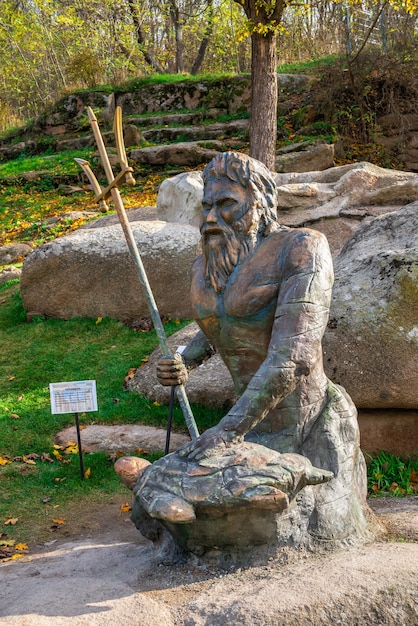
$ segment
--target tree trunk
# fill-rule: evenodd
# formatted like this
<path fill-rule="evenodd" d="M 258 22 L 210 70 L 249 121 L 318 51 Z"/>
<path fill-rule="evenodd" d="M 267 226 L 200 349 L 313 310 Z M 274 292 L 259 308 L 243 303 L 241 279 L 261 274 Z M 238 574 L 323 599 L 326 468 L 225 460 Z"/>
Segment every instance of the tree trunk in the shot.
<path fill-rule="evenodd" d="M 176 72 L 180 73 L 184 71 L 184 54 L 183 31 L 183 25 L 182 21 L 180 17 L 180 11 L 176 0 L 170 0 L 170 14 L 175 33 L 176 59 Z"/>
<path fill-rule="evenodd" d="M 138 10 L 134 0 L 128 0 L 128 4 L 135 29 L 137 42 L 146 62 L 157 72 L 164 75 L 164 69 L 155 58 L 145 47 L 145 37 L 142 28 L 141 23 L 138 16 Z"/>
<path fill-rule="evenodd" d="M 192 75 L 196 75 L 201 67 L 205 54 L 213 29 L 213 17 L 214 11 L 213 4 L 213 0 L 208 0 L 207 5 L 207 9 L 208 13 L 207 18 L 207 23 L 204 31 L 204 35 L 199 47 L 197 55 L 192 67 L 191 72 Z"/>
<path fill-rule="evenodd" d="M 276 34 L 270 31 L 265 35 L 253 32 L 251 36 L 252 48 L 252 96 L 250 126 L 250 155 L 264 163 L 270 170 L 275 171 L 275 156 L 277 129 L 277 110 L 278 92 L 277 69 Z"/>

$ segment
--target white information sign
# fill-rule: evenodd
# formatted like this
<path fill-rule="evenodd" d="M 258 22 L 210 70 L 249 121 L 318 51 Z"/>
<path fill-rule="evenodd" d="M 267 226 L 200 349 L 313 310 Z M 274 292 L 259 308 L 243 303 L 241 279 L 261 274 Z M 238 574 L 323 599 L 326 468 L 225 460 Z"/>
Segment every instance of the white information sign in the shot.
<path fill-rule="evenodd" d="M 50 389 L 51 409 L 52 414 L 78 413 L 85 412 L 92 412 L 98 410 L 97 401 L 96 384 L 96 380 L 81 381 L 52 383 L 49 385 Z"/>

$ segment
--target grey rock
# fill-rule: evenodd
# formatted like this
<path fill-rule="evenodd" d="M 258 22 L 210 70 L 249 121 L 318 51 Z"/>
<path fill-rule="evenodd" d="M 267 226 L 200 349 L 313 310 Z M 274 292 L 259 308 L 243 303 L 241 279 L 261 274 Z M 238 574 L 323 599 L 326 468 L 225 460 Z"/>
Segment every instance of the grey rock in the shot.
<path fill-rule="evenodd" d="M 82 450 L 87 453 L 99 451 L 109 453 L 122 452 L 126 454 L 132 453 L 139 449 L 155 452 L 165 450 L 166 431 L 160 428 L 133 424 L 117 425 L 108 425 L 92 424 L 85 427 L 81 432 Z M 54 442 L 65 447 L 68 441 L 76 441 L 77 435 L 75 426 L 71 426 L 56 434 Z M 188 435 L 172 432 L 170 438 L 170 452 L 191 440 Z"/>
<path fill-rule="evenodd" d="M 324 170 L 334 166 L 334 148 L 332 144 L 318 143 L 306 145 L 303 149 L 284 154 L 276 153 L 275 170 L 278 172 L 307 172 Z"/>
<path fill-rule="evenodd" d="M 0 247 L 0 265 L 4 265 L 13 263 L 26 257 L 32 252 L 32 246 L 28 244 L 20 243 L 14 243 L 12 244 L 7 244 Z"/>
<path fill-rule="evenodd" d="M 20 279 L 21 275 L 21 269 L 13 266 L 9 266 L 11 267 L 7 267 L 0 271 L 0 285 L 5 283 L 11 280 Z"/>
<path fill-rule="evenodd" d="M 406 458 L 415 456 L 417 449 L 418 427 L 418 410 L 392 409 L 359 409 L 358 416 L 358 420 L 360 431 L 361 449 L 368 454 L 379 453 L 383 450 L 391 453 L 399 457 Z"/>
<path fill-rule="evenodd" d="M 205 142 L 184 142 L 173 144 L 131 150 L 129 157 L 134 161 L 141 164 L 160 165 L 170 164 L 171 165 L 193 166 L 208 162 L 220 151 L 224 150 L 224 145 L 221 141 L 208 141 L 208 147 L 205 147 Z"/>
<path fill-rule="evenodd" d="M 418 179 L 414 173 L 385 169 L 366 162 L 362 162 L 339 167 L 332 167 L 323 171 L 280 173 L 276 174 L 275 179 L 278 186 L 278 216 L 280 223 L 289 226 L 307 226 L 324 233 L 329 239 L 331 249 L 334 255 L 340 252 L 344 244 L 364 221 L 368 221 L 373 217 L 397 210 L 410 201 L 418 200 Z M 200 203 L 203 192 L 203 181 L 200 172 L 189 172 L 167 179 L 161 186 L 157 201 L 157 207 L 161 218 L 170 221 L 200 225 Z"/>
<path fill-rule="evenodd" d="M 139 145 L 143 142 L 145 138 L 142 132 L 133 124 L 128 124 L 130 125 L 125 126 L 123 131 L 124 141 L 125 146 L 128 147 Z"/>
<path fill-rule="evenodd" d="M 202 208 L 201 204 L 203 196 L 203 184 L 201 172 L 186 172 L 173 177 L 168 178 L 163 181 L 158 192 L 157 203 L 157 215 L 161 220 L 186 224 L 190 224 L 194 226 L 199 227 L 201 220 L 201 214 Z"/>
<path fill-rule="evenodd" d="M 135 266 L 129 255 L 126 242 L 119 225 L 102 228 L 82 229 L 38 248 L 27 258 L 22 270 L 21 292 L 24 306 L 28 313 L 34 310 L 48 316 L 66 319 L 79 316 L 90 317 L 107 316 L 126 321 L 149 315 L 147 305 L 140 286 Z M 161 316 L 188 318 L 192 314 L 187 296 L 190 284 L 189 275 L 199 238 L 199 230 L 192 226 L 153 221 L 132 223 L 132 228 Z"/>
<path fill-rule="evenodd" d="M 335 280 L 328 327 L 323 342 L 326 374 L 345 387 L 359 408 L 393 408 L 416 409 L 418 405 L 418 370 L 417 366 L 418 324 L 418 201 L 395 212 L 378 217 L 359 228 L 335 260 Z"/>

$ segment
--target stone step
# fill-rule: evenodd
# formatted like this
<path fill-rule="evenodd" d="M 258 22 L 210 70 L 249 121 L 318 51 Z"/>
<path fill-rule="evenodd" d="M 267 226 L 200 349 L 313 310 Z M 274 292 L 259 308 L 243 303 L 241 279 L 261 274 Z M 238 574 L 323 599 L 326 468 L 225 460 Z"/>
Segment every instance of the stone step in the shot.
<path fill-rule="evenodd" d="M 228 137 L 240 135 L 247 140 L 248 134 L 249 119 L 240 119 L 222 123 L 216 123 L 209 125 L 203 125 L 179 127 L 168 127 L 143 131 L 142 134 L 145 140 L 155 143 L 165 143 L 174 142 L 180 140 L 184 141 L 217 140 Z"/>

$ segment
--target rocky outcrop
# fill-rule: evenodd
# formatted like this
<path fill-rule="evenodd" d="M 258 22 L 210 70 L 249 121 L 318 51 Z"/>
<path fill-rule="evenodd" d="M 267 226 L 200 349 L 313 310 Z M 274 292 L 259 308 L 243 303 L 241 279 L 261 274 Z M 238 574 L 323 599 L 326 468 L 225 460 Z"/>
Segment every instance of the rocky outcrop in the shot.
<path fill-rule="evenodd" d="M 339 167 L 333 167 L 323 171 L 279 173 L 275 176 L 278 187 L 278 218 L 281 223 L 288 226 L 307 226 L 323 232 L 328 238 L 333 254 L 337 254 L 363 221 L 368 222 L 374 217 L 392 211 L 418 199 L 418 177 L 412 173 L 385 169 L 366 162 L 361 162 Z M 161 187 L 157 202 L 157 213 L 161 219 L 198 225 L 200 221 L 200 203 L 204 186 L 200 172 L 194 172 L 179 175 L 166 180 Z"/>
<path fill-rule="evenodd" d="M 179 126 L 175 127 L 165 127 L 157 129 L 144 130 L 142 134 L 145 140 L 152 142 L 159 143 L 172 142 L 181 140 L 185 141 L 218 140 L 219 137 L 230 137 L 240 134 L 245 138 L 248 134 L 249 119 L 240 119 L 231 121 L 224 123 L 215 123 L 208 125 Z"/>
<path fill-rule="evenodd" d="M 21 283 L 21 294 L 26 312 L 66 319 L 81 316 L 88 317 L 107 316 L 126 321 L 149 315 L 146 301 L 143 296 L 134 264 L 130 257 L 120 225 L 114 225 L 98 228 L 96 223 L 94 228 L 81 229 L 67 236 L 60 238 L 37 249 L 27 258 L 23 268 Z M 190 270 L 199 239 L 199 231 L 196 227 L 156 221 L 132 223 L 132 228 L 161 316 L 186 318 L 190 316 L 190 305 L 188 299 Z"/>

